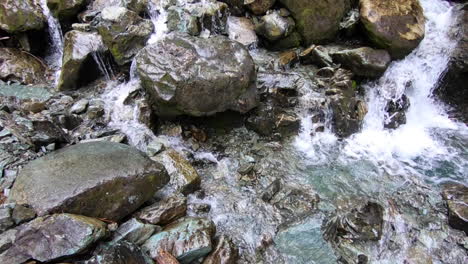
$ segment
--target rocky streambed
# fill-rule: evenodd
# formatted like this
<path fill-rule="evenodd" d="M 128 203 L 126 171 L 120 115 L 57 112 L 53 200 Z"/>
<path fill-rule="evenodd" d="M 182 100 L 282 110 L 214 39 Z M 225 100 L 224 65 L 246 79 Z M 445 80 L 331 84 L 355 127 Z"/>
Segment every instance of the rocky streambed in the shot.
<path fill-rule="evenodd" d="M 466 38 L 466 4 L 439 0 L 384 1 L 322 0 L 313 1 L 263 0 L 229 1 L 197 0 L 5 0 L 0 6 L 0 263 L 156 263 L 160 264 L 187 263 L 467 263 L 468 131 L 466 124 Z"/>

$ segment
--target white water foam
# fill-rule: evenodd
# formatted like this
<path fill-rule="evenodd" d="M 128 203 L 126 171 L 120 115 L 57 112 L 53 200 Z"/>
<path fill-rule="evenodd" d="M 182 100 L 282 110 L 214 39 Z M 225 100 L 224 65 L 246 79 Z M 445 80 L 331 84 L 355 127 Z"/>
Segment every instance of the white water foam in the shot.
<path fill-rule="evenodd" d="M 167 21 L 167 12 L 163 7 L 163 1 L 159 1 L 157 4 L 152 1 L 149 1 L 150 10 L 149 11 L 150 17 L 152 22 L 154 26 L 154 33 L 151 35 L 149 41 L 148 39 L 148 44 L 153 44 L 164 37 L 168 32 Z"/>

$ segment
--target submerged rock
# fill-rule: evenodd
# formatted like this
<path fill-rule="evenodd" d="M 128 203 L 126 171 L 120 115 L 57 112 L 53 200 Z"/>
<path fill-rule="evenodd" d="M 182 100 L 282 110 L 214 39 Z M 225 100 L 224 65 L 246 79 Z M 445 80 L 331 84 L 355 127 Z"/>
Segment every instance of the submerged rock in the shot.
<path fill-rule="evenodd" d="M 307 45 L 322 42 L 333 39 L 340 29 L 340 23 L 347 11 L 346 0 L 317 0 L 313 1 L 305 0 L 278 0 L 290 10 L 296 22 L 298 31 L 303 37 Z"/>
<path fill-rule="evenodd" d="M 103 9 L 100 16 L 96 18 L 97 29 L 105 44 L 109 49 L 115 60 L 118 65 L 123 65 L 129 63 L 133 58 L 145 45 L 154 29 L 151 21 L 138 16 L 138 14 L 123 7 L 111 6 Z"/>
<path fill-rule="evenodd" d="M 214 223 L 208 219 L 187 217 L 165 227 L 163 231 L 153 236 L 143 245 L 143 249 L 154 259 L 158 256 L 158 253 L 161 249 L 168 252 L 179 260 L 181 264 L 186 264 L 203 257 L 212 251 L 212 238 L 216 231 Z"/>
<path fill-rule="evenodd" d="M 230 239 L 225 236 L 221 236 L 218 240 L 215 247 L 212 252 L 205 259 L 202 264 L 236 264 L 238 261 L 238 249 Z"/>
<path fill-rule="evenodd" d="M 75 255 L 82 252 L 94 243 L 105 236 L 107 233 L 105 223 L 93 218 L 83 216 L 68 214 L 55 214 L 55 215 L 37 218 L 30 222 L 16 228 L 17 232 L 14 235 L 14 243 L 0 255 L 0 263 L 22 263 L 30 259 L 36 260 L 42 262 L 48 262 L 56 259 Z"/>
<path fill-rule="evenodd" d="M 80 144 L 65 148 L 31 162 L 21 170 L 11 191 L 10 200 L 15 201 L 20 204 L 28 204 L 40 215 L 56 212 L 62 212 L 75 213 L 93 217 L 106 218 L 112 220 L 118 220 L 132 212 L 153 196 L 153 194 L 169 180 L 167 173 L 161 165 L 152 161 L 136 149 L 122 144 L 106 142 L 81 143 Z"/>
<path fill-rule="evenodd" d="M 90 33 L 74 30 L 73 30 L 66 33 L 64 39 L 64 46 L 62 67 L 58 82 L 57 89 L 61 91 L 78 89 L 84 82 L 92 80 L 93 76 L 92 68 L 97 68 L 96 63 L 93 58 L 93 55 L 97 57 L 98 53 L 103 52 L 107 50 L 100 35 L 94 32 Z"/>
<path fill-rule="evenodd" d="M 28 31 L 33 30 L 40 30 L 44 27 L 46 20 L 44 16 L 41 8 L 38 1 L 32 0 L 2 0 L 2 4 L 0 4 L 0 29 L 10 33 L 16 33 Z"/>
<path fill-rule="evenodd" d="M 221 36 L 205 39 L 172 33 L 162 40 L 143 49 L 136 58 L 137 70 L 143 86 L 149 95 L 153 110 L 160 116 L 174 116 L 181 115 L 202 116 L 211 115 L 228 110 L 232 110 L 244 113 L 257 106 L 256 75 L 254 63 L 248 52 L 241 44 Z M 226 54 L 233 54 L 227 57 Z"/>
<path fill-rule="evenodd" d="M 410 107 L 410 103 L 409 98 L 405 95 L 403 93 L 402 97 L 396 100 L 392 100 L 388 102 L 385 108 L 386 113 L 387 112 L 388 116 L 385 121 L 384 127 L 386 128 L 395 129 L 399 127 L 401 125 L 406 124 L 406 112 L 409 108 Z"/>
<path fill-rule="evenodd" d="M 370 40 L 376 45 L 389 51 L 393 58 L 403 58 L 419 45 L 425 35 L 425 20 L 423 10 L 418 0 L 396 0 L 392 1 L 382 0 L 360 0 L 360 9 L 361 21 Z"/>
<path fill-rule="evenodd" d="M 360 76 L 373 78 L 377 78 L 383 75 L 386 70 L 391 62 L 391 58 L 389 53 L 385 50 L 377 50 L 367 47 L 363 47 L 357 49 L 345 50 L 333 53 L 333 57 L 336 62 L 341 63 L 343 67 L 348 69 L 352 71 L 355 75 Z"/>
<path fill-rule="evenodd" d="M 453 228 L 461 230 L 468 234 L 468 187 L 461 184 L 451 183 L 445 185 L 442 193 L 443 197 L 446 201 L 448 206 L 449 216 L 449 223 Z"/>
<path fill-rule="evenodd" d="M 44 63 L 36 57 L 33 56 L 27 52 L 12 48 L 0 48 L 0 80 L 9 81 L 14 81 L 19 82 L 25 84 L 36 84 L 45 82 L 45 75 L 46 67 Z"/>

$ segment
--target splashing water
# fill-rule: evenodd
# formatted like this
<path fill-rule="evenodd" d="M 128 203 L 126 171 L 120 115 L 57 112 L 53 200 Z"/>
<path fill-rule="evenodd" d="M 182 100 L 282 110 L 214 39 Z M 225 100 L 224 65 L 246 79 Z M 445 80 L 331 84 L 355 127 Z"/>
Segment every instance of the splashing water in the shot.
<path fill-rule="evenodd" d="M 364 85 L 366 92 L 369 111 L 365 119 L 362 131 L 343 142 L 339 159 L 345 163 L 350 159 L 371 161 L 378 166 L 393 174 L 408 172 L 416 173 L 433 169 L 442 163 L 461 156 L 466 147 L 456 148 L 446 141 L 448 134 L 455 133 L 456 137 L 467 138 L 468 130 L 464 124 L 457 123 L 449 119 L 442 104 L 435 100 L 432 96 L 432 91 L 436 86 L 440 76 L 448 66 L 449 56 L 456 44 L 456 40 L 450 38 L 450 28 L 456 17 L 450 4 L 445 1 L 429 0 L 421 0 L 426 18 L 426 34 L 424 39 L 417 48 L 403 60 L 393 62 L 382 77 L 378 80 Z M 296 141 L 297 148 L 305 152 L 313 160 L 324 160 L 316 158 L 323 152 L 327 153 L 337 146 L 337 139 L 330 133 L 326 132 L 314 138 L 308 138 L 308 117 L 304 119 L 303 131 Z M 383 129 L 387 116 L 385 108 L 388 101 L 400 98 L 405 93 L 410 100 L 411 105 L 407 113 L 407 123 L 394 130 Z M 459 163 L 455 165 L 455 180 L 466 171 L 468 165 L 461 158 Z M 441 179 L 430 179 L 435 182 Z"/>
<path fill-rule="evenodd" d="M 148 39 L 148 44 L 153 44 L 159 40 L 165 35 L 166 35 L 168 31 L 167 22 L 167 12 L 163 7 L 163 1 L 159 1 L 157 4 L 152 1 L 149 1 L 149 12 L 151 20 L 154 26 L 154 33 L 151 35 L 149 41 Z"/>
<path fill-rule="evenodd" d="M 46 61 L 51 68 L 55 71 L 54 76 L 54 80 L 58 82 L 58 78 L 60 75 L 60 69 L 62 65 L 63 47 L 64 47 L 63 38 L 61 27 L 58 19 L 54 17 L 51 13 L 49 8 L 47 4 L 47 0 L 41 0 L 40 2 L 42 10 L 44 15 L 47 19 L 48 26 L 48 30 L 50 45 L 48 51 L 47 49 Z"/>

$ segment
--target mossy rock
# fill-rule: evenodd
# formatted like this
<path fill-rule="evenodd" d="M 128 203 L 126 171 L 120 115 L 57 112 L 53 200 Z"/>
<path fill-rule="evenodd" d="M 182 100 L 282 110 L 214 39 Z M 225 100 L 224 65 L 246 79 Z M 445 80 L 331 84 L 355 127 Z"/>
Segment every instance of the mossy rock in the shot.
<path fill-rule="evenodd" d="M 61 20 L 67 19 L 71 19 L 83 8 L 87 1 L 83 0 L 47 0 L 47 4 L 50 10 L 51 10 L 55 17 L 59 18 Z"/>
<path fill-rule="evenodd" d="M 15 33 L 28 31 L 33 30 L 40 30 L 44 27 L 46 20 L 44 16 L 41 8 L 37 1 L 33 0 L 2 0 L 0 4 L 0 29 L 10 33 Z"/>

